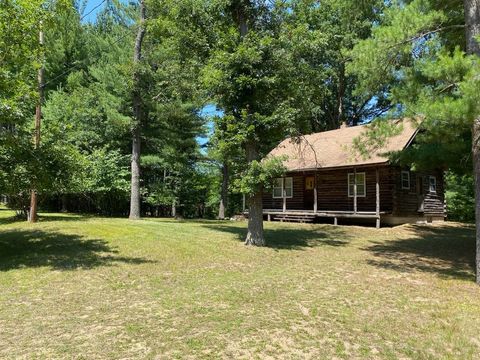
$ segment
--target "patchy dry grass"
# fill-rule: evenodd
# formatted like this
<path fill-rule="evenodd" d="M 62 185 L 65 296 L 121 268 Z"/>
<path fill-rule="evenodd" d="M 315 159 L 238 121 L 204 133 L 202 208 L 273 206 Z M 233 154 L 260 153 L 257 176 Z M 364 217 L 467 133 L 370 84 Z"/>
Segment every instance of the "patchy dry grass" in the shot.
<path fill-rule="evenodd" d="M 478 358 L 480 351 L 480 290 L 473 282 L 474 229 L 468 225 L 450 224 L 423 227 L 413 226 L 382 229 L 266 223 L 267 248 L 246 248 L 240 241 L 244 235 L 246 223 L 154 220 L 133 221 L 53 214 L 44 216 L 37 225 L 9 221 L 10 212 L 3 210 L 0 214 L 0 358 L 232 358 L 311 359 L 326 358 L 405 359 Z"/>

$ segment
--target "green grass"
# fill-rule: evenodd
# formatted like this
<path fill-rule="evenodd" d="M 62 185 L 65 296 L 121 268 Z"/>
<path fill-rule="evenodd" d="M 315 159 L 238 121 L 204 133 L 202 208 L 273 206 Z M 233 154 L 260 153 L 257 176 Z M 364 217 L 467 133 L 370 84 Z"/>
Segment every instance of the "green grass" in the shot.
<path fill-rule="evenodd" d="M 44 213 L 39 224 L 10 221 L 11 212 L 0 209 L 0 358 L 263 358 L 310 359 L 327 358 L 403 359 L 477 358 L 480 353 L 480 288 L 473 283 L 474 228 L 467 225 L 406 226 L 376 230 L 372 228 L 266 223 L 266 237 L 270 247 L 250 248 L 242 245 L 246 224 L 241 222 L 147 220 L 132 222 L 127 220 Z"/>

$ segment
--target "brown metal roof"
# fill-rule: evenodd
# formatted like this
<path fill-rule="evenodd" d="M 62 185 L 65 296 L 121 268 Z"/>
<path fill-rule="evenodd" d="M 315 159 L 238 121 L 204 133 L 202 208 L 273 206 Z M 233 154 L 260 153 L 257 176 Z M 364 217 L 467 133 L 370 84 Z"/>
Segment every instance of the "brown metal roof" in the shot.
<path fill-rule="evenodd" d="M 410 120 L 405 119 L 403 120 L 394 120 L 394 124 L 399 127 L 400 134 L 387 138 L 383 147 L 372 151 L 367 157 L 363 156 L 353 147 L 353 140 L 363 134 L 368 130 L 369 125 L 362 125 L 349 127 L 302 136 L 298 138 L 288 138 L 283 141 L 274 149 L 270 152 L 268 156 L 289 156 L 284 164 L 289 171 L 298 171 L 321 168 L 329 168 L 378 164 L 383 164 L 388 162 L 388 153 L 400 151 L 410 144 L 417 131 L 416 125 Z"/>

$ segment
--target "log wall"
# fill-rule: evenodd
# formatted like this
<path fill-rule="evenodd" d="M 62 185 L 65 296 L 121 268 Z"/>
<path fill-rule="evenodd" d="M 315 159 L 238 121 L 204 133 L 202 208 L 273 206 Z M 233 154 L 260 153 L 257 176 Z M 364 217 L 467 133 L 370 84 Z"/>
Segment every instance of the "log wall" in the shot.
<path fill-rule="evenodd" d="M 389 166 L 379 166 L 380 201 L 380 211 L 400 216 L 417 216 L 444 215 L 444 183 L 442 171 L 423 172 L 419 173 L 410 172 L 410 189 L 402 189 L 401 182 L 401 168 Z M 307 208 L 305 204 L 305 176 L 316 176 L 317 198 L 317 211 L 354 211 L 354 197 L 348 197 L 348 173 L 354 173 L 353 167 L 344 169 L 322 170 L 315 172 L 299 172 L 287 174 L 287 177 L 293 177 L 293 197 L 286 199 L 286 210 L 313 210 L 313 205 Z M 365 171 L 366 181 L 366 197 L 357 197 L 357 211 L 367 211 L 374 212 L 376 208 L 376 167 L 357 167 L 357 173 Z M 263 208 L 268 209 L 283 209 L 283 198 L 273 199 L 272 190 L 263 193 Z M 417 177 L 423 177 L 423 212 L 419 211 L 419 192 L 417 192 Z M 429 175 L 434 175 L 437 180 L 437 189 L 435 193 L 429 191 Z"/>
<path fill-rule="evenodd" d="M 441 216 L 445 216 L 444 187 L 444 181 L 443 172 L 439 170 L 427 172 L 410 172 L 410 189 L 402 189 L 401 178 L 401 168 L 394 169 L 395 175 L 395 186 L 393 199 L 394 201 L 394 215 L 405 216 L 411 215 L 428 216 L 434 215 Z M 435 193 L 429 190 L 429 177 L 432 175 L 436 177 L 437 188 Z M 421 202 L 423 202 L 423 212 L 421 209 Z M 420 185 L 422 189 L 417 188 Z"/>

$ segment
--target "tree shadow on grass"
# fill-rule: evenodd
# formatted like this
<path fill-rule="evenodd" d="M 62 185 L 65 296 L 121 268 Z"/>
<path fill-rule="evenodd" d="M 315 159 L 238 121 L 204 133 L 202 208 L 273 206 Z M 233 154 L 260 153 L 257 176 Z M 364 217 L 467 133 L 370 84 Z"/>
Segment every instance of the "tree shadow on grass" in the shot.
<path fill-rule="evenodd" d="M 91 218 L 99 218 L 98 216 L 86 214 L 71 214 L 73 213 L 63 214 L 53 213 L 51 214 L 47 213 L 39 214 L 38 219 L 39 222 L 65 221 L 83 221 L 87 220 Z M 5 225 L 15 223 L 20 223 L 28 221 L 24 218 L 16 216 L 10 216 L 8 217 L 0 217 L 0 225 Z M 10 211 L 9 209 L 4 211 Z"/>
<path fill-rule="evenodd" d="M 312 228 L 303 228 L 300 226 L 297 228 L 284 228 L 272 229 L 266 228 L 264 231 L 266 246 L 275 249 L 283 249 L 296 250 L 320 246 L 343 246 L 348 245 L 351 239 L 340 227 L 336 228 L 331 228 L 328 232 Z M 224 232 L 232 234 L 236 236 L 237 240 L 244 241 L 247 233 L 247 229 L 242 227 L 217 224 L 210 224 L 203 226 L 212 230 Z"/>
<path fill-rule="evenodd" d="M 13 230 L 0 232 L 0 271 L 22 268 L 49 267 L 56 270 L 90 269 L 95 267 L 112 265 L 118 263 L 139 264 L 153 262 L 149 260 L 141 258 L 119 256 L 118 251 L 110 247 L 106 241 L 95 239 L 86 239 L 77 235 L 69 235 L 53 232 L 48 232 L 37 230 Z"/>
<path fill-rule="evenodd" d="M 459 226 L 443 225 L 429 227 L 425 226 L 412 226 L 408 228 L 410 238 L 378 242 L 362 250 L 372 252 L 376 259 L 367 260 L 369 264 L 375 266 L 403 272 L 419 271 L 433 273 L 448 278 L 454 278 L 474 281 L 475 257 L 475 228 L 468 225 Z"/>

